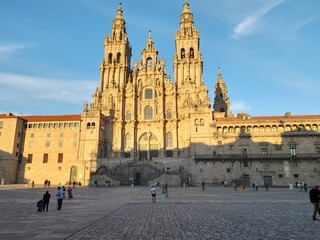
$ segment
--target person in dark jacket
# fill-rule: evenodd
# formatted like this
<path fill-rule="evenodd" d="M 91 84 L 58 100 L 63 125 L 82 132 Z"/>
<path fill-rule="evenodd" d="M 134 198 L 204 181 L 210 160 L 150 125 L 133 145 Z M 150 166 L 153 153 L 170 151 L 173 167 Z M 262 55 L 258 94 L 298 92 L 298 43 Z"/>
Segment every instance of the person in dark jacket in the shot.
<path fill-rule="evenodd" d="M 49 192 L 50 191 L 45 191 L 47 192 L 43 195 L 44 207 L 45 210 L 48 211 L 48 208 L 51 196 Z"/>
<path fill-rule="evenodd" d="M 319 186 L 316 186 L 310 190 L 309 193 L 309 197 L 310 201 L 314 206 L 313 216 L 313 220 L 319 220 L 316 218 L 317 212 L 320 215 L 319 203 L 320 199 L 320 193 Z"/>

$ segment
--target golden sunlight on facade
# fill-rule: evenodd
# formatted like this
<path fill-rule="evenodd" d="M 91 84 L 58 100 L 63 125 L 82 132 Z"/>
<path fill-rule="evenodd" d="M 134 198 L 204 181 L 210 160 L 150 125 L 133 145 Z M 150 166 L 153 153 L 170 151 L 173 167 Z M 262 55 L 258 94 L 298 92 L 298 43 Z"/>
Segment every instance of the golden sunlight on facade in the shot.
<path fill-rule="evenodd" d="M 192 13 L 186 0 L 180 18 L 180 27 L 175 34 L 174 75 L 170 77 L 166 72 L 166 61 L 158 58 L 158 53 L 150 33 L 146 38 L 145 48 L 141 51 L 141 60 L 131 65 L 131 46 L 127 35 L 123 12 L 120 5 L 112 25 L 111 31 L 104 41 L 104 57 L 100 65 L 100 84 L 93 94 L 91 103 L 85 102 L 82 115 L 48 116 L 14 116 L 10 114 L 0 115 L 0 179 L 4 179 L 5 183 L 22 183 L 30 180 L 40 185 L 46 180 L 50 180 L 52 184 L 64 184 L 75 182 L 80 182 L 85 185 L 92 184 L 96 179 L 99 184 L 111 179 L 111 185 L 146 185 L 156 182 L 179 186 L 186 182 L 190 185 L 199 185 L 203 180 L 207 184 L 219 184 L 223 181 L 233 184 L 248 186 L 255 182 L 261 185 L 280 186 L 303 182 L 311 185 L 319 183 L 320 171 L 320 115 L 293 116 L 289 112 L 281 116 L 254 117 L 244 113 L 235 116 L 231 113 L 227 87 L 219 68 L 214 90 L 215 96 L 212 105 L 208 96 L 208 90 L 203 81 L 203 63 L 200 48 L 200 33 L 195 27 Z"/>

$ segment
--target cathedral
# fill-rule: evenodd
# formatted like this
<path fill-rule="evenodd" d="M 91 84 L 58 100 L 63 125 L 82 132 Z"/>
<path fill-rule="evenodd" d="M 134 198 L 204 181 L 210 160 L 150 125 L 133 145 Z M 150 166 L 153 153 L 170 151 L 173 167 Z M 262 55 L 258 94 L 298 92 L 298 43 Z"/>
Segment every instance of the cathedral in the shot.
<path fill-rule="evenodd" d="M 255 182 L 261 185 L 276 186 L 286 186 L 294 182 L 318 183 L 320 176 L 320 115 L 291 115 L 289 111 L 282 116 L 252 116 L 242 113 L 235 116 L 231 113 L 227 87 L 219 67 L 212 103 L 208 96 L 208 91 L 203 78 L 203 63 L 200 47 L 200 34 L 195 25 L 188 1 L 185 0 L 180 18 L 180 26 L 175 35 L 175 53 L 173 53 L 173 77 L 166 73 L 166 61 L 158 58 L 158 52 L 149 31 L 140 61 L 131 64 L 132 50 L 127 33 L 123 11 L 120 4 L 113 22 L 110 33 L 104 40 L 104 52 L 100 67 L 100 84 L 93 93 L 91 102 L 84 102 L 83 112 L 78 115 L 46 116 L 15 116 L 9 113 L 0 115 L 0 178 L 9 183 L 19 183 L 33 181 L 38 185 L 49 178 L 53 184 L 64 184 L 72 182 L 80 182 L 84 185 L 89 185 L 96 181 L 103 183 L 109 179 L 113 185 L 149 185 L 156 182 L 167 183 L 172 186 L 180 186 L 184 183 L 191 185 L 199 185 L 202 181 L 210 185 L 218 184 L 223 181 L 235 185 L 250 185 Z"/>

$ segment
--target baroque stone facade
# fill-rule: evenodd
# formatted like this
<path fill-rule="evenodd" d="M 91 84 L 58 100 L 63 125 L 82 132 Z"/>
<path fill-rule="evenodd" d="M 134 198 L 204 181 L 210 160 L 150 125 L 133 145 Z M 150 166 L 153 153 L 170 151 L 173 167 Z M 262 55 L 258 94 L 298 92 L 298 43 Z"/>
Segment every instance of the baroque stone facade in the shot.
<path fill-rule="evenodd" d="M 209 184 L 217 184 L 224 180 L 234 183 L 249 185 L 253 182 L 278 186 L 296 182 L 318 183 L 320 170 L 320 115 L 292 116 L 288 112 L 284 116 L 254 117 L 243 113 L 236 116 L 232 114 L 226 85 L 219 68 L 214 93 L 213 110 L 202 75 L 203 63 L 200 48 L 200 33 L 195 27 L 189 3 L 185 1 L 180 19 L 180 27 L 176 33 L 173 69 L 173 78 L 166 73 L 166 62 L 159 58 L 150 31 L 145 46 L 141 53 L 141 60 L 131 65 L 131 46 L 127 35 L 123 12 L 120 5 L 112 25 L 111 34 L 104 39 L 104 56 L 100 66 L 100 84 L 93 94 L 91 103 L 84 102 L 84 109 L 82 115 L 34 117 L 0 116 L 3 127 L 9 125 L 9 119 L 16 119 L 16 131 L 21 128 L 22 140 L 12 138 L 11 145 L 21 140 L 21 147 L 16 157 L 9 147 L 4 148 L 0 135 L 0 145 L 6 156 L 12 154 L 11 161 L 6 161 L 6 167 L 17 173 L 16 178 L 3 175 L 12 182 L 32 179 L 41 184 L 46 179 L 51 179 L 56 184 L 72 181 L 79 181 L 86 185 L 96 179 L 100 182 L 110 178 L 115 184 L 148 184 L 155 181 L 179 185 L 183 182 L 196 185 L 203 181 Z M 36 142 L 37 148 L 33 150 L 31 142 Z M 36 159 L 30 162 L 30 154 Z M 1 167 L 5 161 L 1 158 Z"/>

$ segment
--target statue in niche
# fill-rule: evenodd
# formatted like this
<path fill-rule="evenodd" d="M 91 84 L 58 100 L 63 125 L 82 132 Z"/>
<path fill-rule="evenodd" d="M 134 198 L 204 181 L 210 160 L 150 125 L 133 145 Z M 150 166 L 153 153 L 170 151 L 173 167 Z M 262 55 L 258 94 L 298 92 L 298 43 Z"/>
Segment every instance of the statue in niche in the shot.
<path fill-rule="evenodd" d="M 110 94 L 108 98 L 108 105 L 110 109 L 113 109 L 114 107 L 114 103 L 113 96 Z"/>

